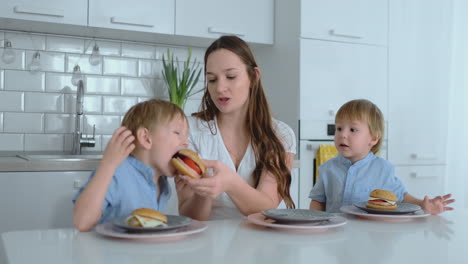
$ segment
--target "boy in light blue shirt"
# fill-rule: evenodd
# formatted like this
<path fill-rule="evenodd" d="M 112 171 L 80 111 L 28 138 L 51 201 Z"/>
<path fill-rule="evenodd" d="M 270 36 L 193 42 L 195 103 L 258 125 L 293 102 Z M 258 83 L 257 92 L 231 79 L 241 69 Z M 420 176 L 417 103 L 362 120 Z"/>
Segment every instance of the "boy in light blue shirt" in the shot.
<path fill-rule="evenodd" d="M 388 161 L 374 155 L 381 147 L 384 129 L 384 119 L 379 107 L 367 100 L 352 100 L 343 105 L 336 114 L 334 143 L 339 153 L 337 157 L 330 160 L 319 167 L 319 179 L 312 189 L 309 196 L 312 200 L 310 204 L 310 209 L 320 210 L 330 212 L 338 212 L 341 206 L 350 205 L 368 200 L 370 192 L 375 189 L 383 189 L 393 191 L 400 202 L 417 204 L 427 212 L 435 215 L 454 208 L 446 206 L 454 201 L 449 194 L 429 199 L 426 195 L 422 201 L 409 194 L 401 181 L 395 174 L 393 165 Z"/>
<path fill-rule="evenodd" d="M 93 171 L 86 185 L 80 189 L 74 200 L 74 225 L 80 231 L 90 231 L 96 224 L 106 222 L 120 216 L 130 215 L 133 210 L 139 208 L 150 208 L 163 212 L 171 193 L 166 176 L 173 176 L 177 174 L 175 169 L 170 163 L 173 156 L 180 150 L 188 147 L 188 124 L 184 112 L 176 105 L 167 101 L 153 99 L 134 105 L 125 115 L 122 122 L 122 126 L 115 131 L 106 148 L 102 159 L 97 170 Z"/>

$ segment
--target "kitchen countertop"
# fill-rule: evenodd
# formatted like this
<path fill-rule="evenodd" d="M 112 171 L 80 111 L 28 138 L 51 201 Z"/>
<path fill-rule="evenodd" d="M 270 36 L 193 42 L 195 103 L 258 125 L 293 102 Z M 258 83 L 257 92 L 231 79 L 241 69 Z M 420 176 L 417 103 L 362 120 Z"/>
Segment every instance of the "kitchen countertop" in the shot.
<path fill-rule="evenodd" d="M 22 156 L 35 155 L 62 155 L 67 153 L 58 152 L 42 151 L 20 152 L 0 151 L 0 172 L 11 172 L 34 171 L 89 171 L 95 169 L 99 164 L 99 160 L 95 159 L 84 159 L 78 160 L 74 159 L 64 160 L 53 160 L 49 159 L 33 160 L 34 159 L 28 160 L 20 157 Z M 101 152 L 87 152 L 82 155 L 101 155 Z M 299 168 L 299 160 L 295 160 L 292 167 Z"/>
<path fill-rule="evenodd" d="M 32 155 L 63 155 L 68 153 L 44 151 L 18 152 L 2 151 L 4 152 L 0 152 L 0 172 L 42 171 L 89 171 L 97 168 L 100 160 L 96 159 L 79 159 L 81 160 L 73 159 L 64 160 L 42 159 L 34 159 L 28 160 L 20 157 Z M 82 155 L 100 155 L 103 153 L 97 152 L 87 152 Z"/>
<path fill-rule="evenodd" d="M 201 263 L 233 263 L 237 264 L 260 263 L 274 264 L 279 263 L 329 263 L 391 264 L 408 263 L 439 264 L 444 263 L 465 263 L 465 254 L 468 237 L 468 227 L 465 222 L 468 217 L 468 209 L 462 209 L 436 216 L 429 216 L 422 219 L 415 219 L 408 222 L 387 222 L 367 220 L 350 215 L 344 215 L 348 221 L 346 225 L 318 233 L 313 233 L 293 230 L 287 231 L 254 225 L 245 219 L 220 220 L 204 222 L 209 226 L 203 232 L 186 236 L 173 240 L 158 240 L 148 241 L 133 239 L 118 239 L 101 236 L 95 232 L 80 233 L 73 229 L 62 229 L 19 231 L 8 232 L 1 235 L 5 255 L 7 263 L 14 264 L 46 263 L 50 264 L 85 263 Z"/>

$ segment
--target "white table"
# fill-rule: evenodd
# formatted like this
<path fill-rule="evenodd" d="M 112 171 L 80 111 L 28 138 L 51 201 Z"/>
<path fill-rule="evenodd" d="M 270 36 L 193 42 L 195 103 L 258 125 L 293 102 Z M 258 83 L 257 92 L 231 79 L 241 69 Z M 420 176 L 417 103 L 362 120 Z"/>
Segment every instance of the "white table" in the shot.
<path fill-rule="evenodd" d="M 179 240 L 160 242 L 144 242 L 136 240 L 114 239 L 104 237 L 94 232 L 80 233 L 73 229 L 65 229 L 18 231 L 1 234 L 6 259 L 2 263 L 18 264 L 45 263 L 49 264 L 84 263 L 143 263 L 147 264 L 160 263 L 234 263 L 238 264 L 255 263 L 281 264 L 292 263 L 336 263 L 385 264 L 420 263 L 431 264 L 468 263 L 468 226 L 468 209 L 445 213 L 441 216 L 431 216 L 423 219 L 402 223 L 390 223 L 367 220 L 347 215 L 348 221 L 346 225 L 321 233 L 307 233 L 284 231 L 253 225 L 246 220 L 227 220 L 207 222 L 209 227 L 202 233 L 191 235 Z"/>

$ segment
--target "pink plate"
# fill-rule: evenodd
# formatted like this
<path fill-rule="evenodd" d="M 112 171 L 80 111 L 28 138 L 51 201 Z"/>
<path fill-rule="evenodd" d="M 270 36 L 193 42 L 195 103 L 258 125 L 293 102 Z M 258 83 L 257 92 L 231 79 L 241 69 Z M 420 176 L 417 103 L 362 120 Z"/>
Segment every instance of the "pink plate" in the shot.
<path fill-rule="evenodd" d="M 194 220 L 192 220 L 191 224 L 187 226 L 167 231 L 153 232 L 141 232 L 133 233 L 117 227 L 110 222 L 97 225 L 95 229 L 97 233 L 102 235 L 116 238 L 133 239 L 163 240 L 179 239 L 185 236 L 202 232 L 207 228 L 207 224 L 205 223 Z"/>
<path fill-rule="evenodd" d="M 340 209 L 342 212 L 358 216 L 364 218 L 374 220 L 393 222 L 405 222 L 410 221 L 414 219 L 423 218 L 429 216 L 430 214 L 423 212 L 425 211 L 420 210 L 410 214 L 397 214 L 391 215 L 381 214 L 377 214 L 369 213 L 354 206 L 350 205 L 351 206 L 342 206 Z"/>
<path fill-rule="evenodd" d="M 346 219 L 340 216 L 334 217 L 327 221 L 318 222 L 312 223 L 294 223 L 296 224 L 291 223 L 285 224 L 275 223 L 275 220 L 268 219 L 261 213 L 256 213 L 248 216 L 247 219 L 250 222 L 258 225 L 280 229 L 291 230 L 298 230 L 316 232 L 322 232 L 328 230 L 326 229 L 337 227 L 346 224 Z"/>

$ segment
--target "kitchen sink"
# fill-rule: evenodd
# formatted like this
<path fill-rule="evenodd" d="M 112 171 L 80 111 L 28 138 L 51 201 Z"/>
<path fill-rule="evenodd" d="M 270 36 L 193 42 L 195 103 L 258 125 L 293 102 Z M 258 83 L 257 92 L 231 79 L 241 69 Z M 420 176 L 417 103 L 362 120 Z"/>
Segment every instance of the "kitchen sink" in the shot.
<path fill-rule="evenodd" d="M 81 154 L 83 155 L 77 154 L 17 154 L 16 157 L 30 161 L 36 160 L 40 160 L 61 161 L 70 161 L 89 160 L 98 160 L 102 159 L 102 155 L 94 154 Z"/>

